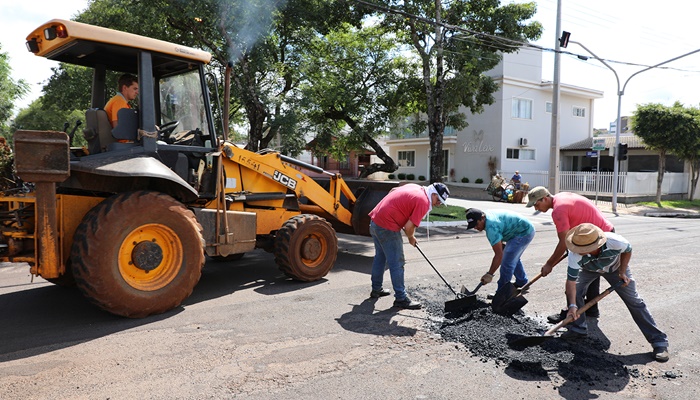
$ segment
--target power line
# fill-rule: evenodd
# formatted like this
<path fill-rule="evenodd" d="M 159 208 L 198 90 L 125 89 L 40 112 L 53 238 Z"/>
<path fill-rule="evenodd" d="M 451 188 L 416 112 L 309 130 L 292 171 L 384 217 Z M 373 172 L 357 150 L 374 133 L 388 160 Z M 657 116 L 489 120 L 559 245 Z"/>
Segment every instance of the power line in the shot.
<path fill-rule="evenodd" d="M 442 22 L 439 25 L 450 30 L 471 34 L 471 37 L 452 37 L 458 40 L 471 41 L 486 47 L 496 47 L 488 43 L 477 41 L 476 38 L 489 39 L 502 45 L 500 46 L 519 47 L 529 47 L 538 49 L 542 51 L 557 53 L 555 49 L 538 45 L 533 43 L 520 41 L 502 37 L 483 32 L 476 31 Z M 355 2 L 386 13 L 400 15 L 406 17 L 432 25 L 437 25 L 436 21 L 431 19 L 413 14 L 390 7 L 369 2 L 362 0 L 354 0 Z M 606 59 L 600 59 L 610 63 L 648 68 L 653 67 L 650 65 L 642 64 L 631 62 Z M 560 54 L 570 55 L 578 58 L 584 61 L 592 57 L 572 52 L 564 50 L 559 50 Z M 700 71 L 682 69 L 666 66 L 656 67 L 656 69 L 673 70 L 684 72 L 700 73 Z"/>

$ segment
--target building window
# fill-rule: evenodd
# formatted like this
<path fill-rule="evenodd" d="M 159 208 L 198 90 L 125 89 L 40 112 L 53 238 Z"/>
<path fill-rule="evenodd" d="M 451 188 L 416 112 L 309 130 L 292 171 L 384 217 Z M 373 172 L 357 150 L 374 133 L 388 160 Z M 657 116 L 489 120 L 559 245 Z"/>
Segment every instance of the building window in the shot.
<path fill-rule="evenodd" d="M 400 167 L 414 167 L 415 165 L 415 151 L 411 150 L 412 151 L 398 151 L 398 163 Z"/>
<path fill-rule="evenodd" d="M 525 160 L 535 160 L 535 151 L 536 150 L 532 149 L 507 148 L 506 153 L 506 159 Z"/>
<path fill-rule="evenodd" d="M 518 98 L 512 98 L 512 118 L 527 119 L 532 119 L 532 100 L 528 99 Z"/>
<path fill-rule="evenodd" d="M 551 114 L 552 112 L 552 102 L 548 101 L 547 101 L 545 105 L 545 112 Z"/>
<path fill-rule="evenodd" d="M 573 109 L 573 116 L 578 117 L 585 117 L 585 108 L 583 107 L 574 106 Z"/>

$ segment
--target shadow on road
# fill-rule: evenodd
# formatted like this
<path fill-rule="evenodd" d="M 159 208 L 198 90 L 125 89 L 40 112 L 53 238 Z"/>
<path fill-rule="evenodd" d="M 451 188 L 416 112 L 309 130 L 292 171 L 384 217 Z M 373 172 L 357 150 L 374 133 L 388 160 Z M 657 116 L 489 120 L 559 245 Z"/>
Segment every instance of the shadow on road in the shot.
<path fill-rule="evenodd" d="M 326 278 L 313 282 L 299 282 L 286 277 L 277 267 L 271 254 L 259 250 L 245 255 L 241 260 L 229 262 L 219 262 L 209 259 L 203 270 L 201 279 L 190 297 L 183 302 L 182 306 L 163 314 L 137 319 L 119 317 L 101 310 L 94 306 L 76 288 L 66 288 L 48 284 L 17 284 L 6 287 L 23 287 L 16 291 L 0 294 L 0 309 L 2 313 L 2 322 L 0 326 L 0 362 L 25 358 L 54 351 L 168 318 L 181 312 L 184 306 L 200 303 L 251 288 L 260 294 L 269 295 L 298 291 L 326 282 Z"/>
<path fill-rule="evenodd" d="M 375 312 L 375 304 L 378 299 L 368 298 L 359 304 L 353 305 L 351 310 L 335 320 L 346 330 L 358 333 L 373 335 L 412 336 L 416 334 L 416 329 L 400 326 L 397 321 L 391 321 L 400 309 L 394 308 Z"/>

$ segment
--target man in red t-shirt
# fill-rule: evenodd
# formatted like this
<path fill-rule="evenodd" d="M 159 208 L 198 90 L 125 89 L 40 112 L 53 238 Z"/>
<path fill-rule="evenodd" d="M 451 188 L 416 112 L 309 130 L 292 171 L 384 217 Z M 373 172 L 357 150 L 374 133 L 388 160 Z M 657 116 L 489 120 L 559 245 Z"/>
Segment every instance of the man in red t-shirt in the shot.
<path fill-rule="evenodd" d="M 378 298 L 392 294 L 387 290 L 383 288 L 383 274 L 388 266 L 395 295 L 394 307 L 420 310 L 421 304 L 409 299 L 405 291 L 404 278 L 404 269 L 405 261 L 401 231 L 403 230 L 412 246 L 416 246 L 415 230 L 432 207 L 444 204 L 449 196 L 449 189 L 442 183 L 437 182 L 425 187 L 414 184 L 408 184 L 392 189 L 377 205 L 369 214 L 371 219 L 370 226 L 370 233 L 374 241 L 375 253 L 371 274 L 372 290 L 369 297 Z"/>
<path fill-rule="evenodd" d="M 542 276 L 547 276 L 567 251 L 565 238 L 569 230 L 583 223 L 591 223 L 605 232 L 614 232 L 614 226 L 609 222 L 598 208 L 587 198 L 578 194 L 567 192 L 562 192 L 552 196 L 544 186 L 539 186 L 529 190 L 527 207 L 534 207 L 537 211 L 544 212 L 552 209 L 552 217 L 558 237 L 558 243 L 550 257 L 541 269 Z M 596 279 L 589 287 L 585 297 L 585 301 L 590 301 L 599 294 L 600 279 Z M 568 310 L 564 309 L 560 313 L 548 316 L 548 321 L 556 323 L 566 318 Z M 598 317 L 599 313 L 598 306 L 594 305 L 585 314 L 591 317 Z"/>
<path fill-rule="evenodd" d="M 131 108 L 128 102 L 136 99 L 139 93 L 139 86 L 137 77 L 129 74 L 123 74 L 118 81 L 118 93 L 109 100 L 105 106 L 104 109 L 113 128 L 117 127 L 118 119 L 117 114 L 120 109 L 127 108 Z"/>

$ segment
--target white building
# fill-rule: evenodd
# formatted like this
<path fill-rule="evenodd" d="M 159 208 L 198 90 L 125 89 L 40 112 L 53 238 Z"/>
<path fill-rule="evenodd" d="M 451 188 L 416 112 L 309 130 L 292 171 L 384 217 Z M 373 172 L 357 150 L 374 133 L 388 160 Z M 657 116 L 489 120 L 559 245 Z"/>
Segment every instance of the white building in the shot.
<path fill-rule="evenodd" d="M 469 126 L 461 131 L 454 131 L 448 126 L 445 131 L 443 146 L 445 157 L 445 175 L 458 182 L 467 177 L 472 184 L 479 178 L 486 184 L 490 181 L 492 170 L 512 171 L 519 170 L 523 175 L 524 181 L 528 181 L 527 171 L 545 171 L 549 170 L 551 132 L 552 82 L 542 80 L 542 53 L 539 49 L 523 48 L 518 53 L 504 54 L 502 62 L 486 74 L 493 77 L 500 89 L 494 93 L 495 102 L 479 114 L 466 113 Z M 593 136 L 593 101 L 602 97 L 602 91 L 568 85 L 560 83 L 560 145 L 573 143 Z M 413 174 L 417 180 L 421 176 L 429 178 L 429 157 L 430 145 L 428 136 L 426 132 L 416 137 L 391 138 L 386 142 L 390 155 L 402 166 L 394 174 Z"/>

